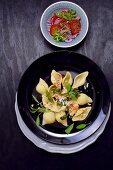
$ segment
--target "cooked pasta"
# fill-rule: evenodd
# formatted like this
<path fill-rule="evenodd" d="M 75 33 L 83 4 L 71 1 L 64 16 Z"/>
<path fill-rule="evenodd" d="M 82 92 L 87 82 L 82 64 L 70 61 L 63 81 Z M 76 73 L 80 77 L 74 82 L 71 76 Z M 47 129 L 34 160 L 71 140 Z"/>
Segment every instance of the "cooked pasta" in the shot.
<path fill-rule="evenodd" d="M 60 112 L 55 114 L 56 118 L 56 121 L 60 123 L 65 126 L 67 126 L 67 120 L 66 113 L 62 111 Z"/>
<path fill-rule="evenodd" d="M 45 112 L 43 115 L 43 118 L 42 125 L 49 124 L 51 124 L 55 122 L 55 113 L 51 111 L 47 111 L 49 112 Z"/>
<path fill-rule="evenodd" d="M 72 120 L 75 121 L 80 121 L 86 119 L 86 118 L 91 110 L 91 107 L 88 107 L 84 108 L 80 108 L 73 117 Z"/>
<path fill-rule="evenodd" d="M 74 82 L 72 88 L 74 88 L 72 89 L 77 88 L 81 86 L 84 85 L 85 81 L 86 83 L 86 78 L 88 75 L 88 71 L 84 72 L 78 75 L 74 78 Z"/>
<path fill-rule="evenodd" d="M 46 92 L 48 89 L 48 85 L 44 80 L 40 78 L 39 82 L 36 87 L 36 91 L 41 94 L 47 93 Z"/>
<path fill-rule="evenodd" d="M 66 88 L 67 83 L 68 84 L 72 85 L 72 81 L 73 82 L 71 74 L 68 72 L 66 72 L 66 74 L 64 78 L 62 80 L 62 85 Z"/>
<path fill-rule="evenodd" d="M 79 92 L 79 87 L 83 86 L 87 80 L 86 80 L 89 73 L 86 71 L 77 75 L 74 79 L 72 77 L 70 73 L 71 72 L 66 72 L 65 76 L 54 70 L 52 70 L 51 75 L 51 83 L 52 83 L 49 87 L 48 85 L 44 80 L 40 78 L 39 82 L 36 87 L 36 91 L 40 94 L 42 98 L 41 105 L 39 111 L 40 113 L 41 111 L 43 115 L 42 118 L 42 125 L 51 124 L 55 122 L 58 122 L 65 126 L 68 126 L 68 119 L 72 119 L 70 120 L 74 122 L 78 121 L 82 121 L 86 119 L 90 112 L 92 107 L 91 106 L 91 105 L 93 101 L 91 98 L 91 97 L 80 91 Z M 90 108 L 89 106 L 90 103 Z"/>
<path fill-rule="evenodd" d="M 83 93 L 81 93 L 78 98 L 77 101 L 78 104 L 80 105 L 84 105 L 90 103 L 92 103 L 93 102 L 91 98 L 85 94 Z"/>
<path fill-rule="evenodd" d="M 62 76 L 62 75 L 54 70 L 52 70 L 51 75 L 51 80 L 52 84 L 56 86 L 57 88 L 61 88 Z"/>
<path fill-rule="evenodd" d="M 46 106 L 44 107 L 54 112 L 59 112 L 64 110 L 67 108 L 65 106 L 61 106 L 57 104 L 57 102 L 53 99 L 54 100 L 50 102 L 47 96 L 45 95 L 43 95 L 42 98 L 43 105 Z"/>
<path fill-rule="evenodd" d="M 72 116 L 76 113 L 79 107 L 78 103 L 75 101 L 73 102 L 71 101 L 68 107 L 69 109 L 69 115 Z"/>

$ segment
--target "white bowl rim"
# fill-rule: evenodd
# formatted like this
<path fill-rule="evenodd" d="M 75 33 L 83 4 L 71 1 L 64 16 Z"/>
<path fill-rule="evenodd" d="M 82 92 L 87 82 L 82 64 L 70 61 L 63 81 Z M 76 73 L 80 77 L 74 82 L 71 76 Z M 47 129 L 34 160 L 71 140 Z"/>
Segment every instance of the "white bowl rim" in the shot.
<path fill-rule="evenodd" d="M 81 41 L 82 43 L 82 40 L 86 37 L 89 27 L 89 23 L 88 18 L 85 11 L 81 8 L 83 7 L 81 7 L 75 3 L 68 1 L 61 1 L 53 3 L 51 5 L 46 8 L 41 17 L 40 24 L 40 28 L 43 35 L 46 40 L 51 44 L 55 46 L 63 48 L 67 48 L 72 47 L 80 43 Z M 87 25 L 86 23 L 87 26 L 84 36 L 77 42 L 71 45 L 70 46 L 69 44 L 64 46 L 62 45 L 57 44 L 59 45 L 55 44 L 57 43 L 52 42 L 46 37 L 42 28 L 42 21 L 44 16 L 48 9 L 57 4 L 61 4 L 62 3 L 66 3 L 71 4 L 78 7 L 83 13 L 86 19 L 86 21 Z"/>

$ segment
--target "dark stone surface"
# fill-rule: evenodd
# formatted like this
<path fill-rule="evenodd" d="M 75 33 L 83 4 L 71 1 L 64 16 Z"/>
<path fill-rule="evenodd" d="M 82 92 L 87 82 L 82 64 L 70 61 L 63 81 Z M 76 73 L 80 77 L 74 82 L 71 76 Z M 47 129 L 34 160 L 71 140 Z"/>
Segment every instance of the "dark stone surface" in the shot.
<path fill-rule="evenodd" d="M 15 98 L 15 94 L 20 80 L 22 75 L 28 66 L 36 59 L 43 55 L 53 51 L 59 50 L 59 49 L 49 44 L 43 37 L 41 33 L 39 24 L 41 16 L 46 7 L 57 1 L 53 0 L 9 0 L 0 0 L 0 105 L 1 103 L 0 112 L 0 170 L 43 170 L 50 169 L 54 170 L 65 169 L 90 169 L 94 170 L 107 169 L 113 169 L 113 116 L 112 111 L 104 133 L 100 136 L 96 142 L 82 151 L 74 154 L 69 155 L 53 154 L 49 153 L 38 148 L 29 141 L 22 133 L 17 123 L 14 107 Z M 108 81 L 111 93 L 111 98 L 113 103 L 113 0 L 100 0 L 96 1 L 88 0 L 72 0 L 79 5 L 84 9 L 88 16 L 90 25 L 88 33 L 84 41 L 75 47 L 69 49 L 87 56 L 98 64 L 105 74 Z"/>

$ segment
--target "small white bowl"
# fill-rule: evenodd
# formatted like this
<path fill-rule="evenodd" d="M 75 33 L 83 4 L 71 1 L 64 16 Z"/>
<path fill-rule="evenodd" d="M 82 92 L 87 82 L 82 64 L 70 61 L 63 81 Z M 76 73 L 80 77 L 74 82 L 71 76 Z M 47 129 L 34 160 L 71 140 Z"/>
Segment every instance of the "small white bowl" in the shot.
<path fill-rule="evenodd" d="M 59 1 L 61 2 L 57 2 L 49 6 L 43 13 L 41 17 L 40 24 L 41 31 L 46 40 L 53 45 L 58 47 L 65 48 L 74 46 L 80 43 L 85 37 L 88 31 L 89 24 L 87 15 L 86 14 L 82 8 L 78 5 L 74 3 L 67 1 Z M 70 42 L 56 42 L 50 34 L 48 30 L 48 28 L 47 21 L 50 20 L 51 16 L 56 12 L 60 10 L 64 10 L 65 9 L 72 9 L 76 10 L 76 11 L 78 15 L 79 17 L 80 15 L 81 21 L 81 30 L 78 36 Z"/>

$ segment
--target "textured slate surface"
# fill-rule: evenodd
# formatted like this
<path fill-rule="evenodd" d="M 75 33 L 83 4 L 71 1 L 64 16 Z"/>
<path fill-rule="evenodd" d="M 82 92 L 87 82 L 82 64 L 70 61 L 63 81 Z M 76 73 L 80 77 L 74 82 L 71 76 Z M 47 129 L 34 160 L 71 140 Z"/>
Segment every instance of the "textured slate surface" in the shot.
<path fill-rule="evenodd" d="M 39 169 L 37 170 L 56 169 L 60 169 L 64 167 L 67 169 L 71 169 L 75 168 L 78 169 L 82 168 L 87 169 L 106 169 L 113 169 L 113 116 L 112 112 L 106 128 L 104 132 L 95 143 L 84 150 L 78 153 L 70 155 L 51 154 L 36 147 L 23 135 L 18 126 L 14 109 L 15 95 L 16 91 L 18 87 L 19 81 L 22 75 L 28 66 L 36 59 L 45 54 L 59 49 L 49 44 L 43 37 L 40 31 L 39 22 L 40 22 L 40 18 L 45 8 L 54 2 L 57 2 L 54 0 L 17 0 L 0 0 L 0 105 L 1 103 L 0 112 L 0 170 L 31 170 Z M 109 85 L 111 93 L 111 98 L 113 102 L 113 0 L 100 0 L 96 1 L 88 0 L 72 0 L 79 5 L 84 9 L 88 16 L 90 25 L 88 33 L 84 41 L 77 46 L 69 49 L 85 55 L 89 57 L 99 65 L 105 74 L 107 78 Z"/>

